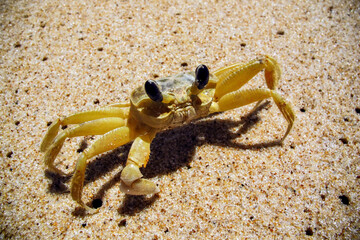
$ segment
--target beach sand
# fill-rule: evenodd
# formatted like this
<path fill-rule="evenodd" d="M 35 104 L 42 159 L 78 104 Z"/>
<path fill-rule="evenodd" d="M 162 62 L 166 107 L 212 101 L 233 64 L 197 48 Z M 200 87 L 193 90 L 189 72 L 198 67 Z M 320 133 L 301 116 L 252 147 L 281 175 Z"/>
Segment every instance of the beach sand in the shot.
<path fill-rule="evenodd" d="M 59 1 L 43 0 L 39 1 L 10 0 L 0 3 L 1 24 L 0 101 L 1 105 L 0 154 L 0 238 L 7 239 L 283 239 L 360 239 L 360 131 L 360 85 L 359 81 L 360 41 L 360 5 L 358 1 L 139 1 Z M 39 147 L 49 123 L 60 117 L 117 102 L 128 102 L 131 90 L 149 80 L 195 69 L 200 64 L 206 64 L 211 71 L 238 62 L 247 62 L 262 55 L 269 55 L 277 60 L 283 72 L 277 91 L 292 104 L 297 117 L 294 127 L 283 143 L 279 142 L 286 129 L 286 122 L 272 100 L 266 101 L 251 113 L 254 104 L 222 113 L 158 134 L 151 146 L 152 154 L 147 168 L 143 170 L 144 176 L 159 185 L 160 193 L 154 196 L 125 196 L 119 189 L 119 177 L 129 151 L 129 144 L 89 160 L 83 196 L 85 203 L 101 206 L 97 214 L 89 215 L 72 200 L 69 191 L 70 180 L 79 152 L 96 140 L 98 135 L 68 139 L 54 164 L 67 175 L 57 175 L 46 170 Z M 263 72 L 243 87 L 266 87 Z"/>

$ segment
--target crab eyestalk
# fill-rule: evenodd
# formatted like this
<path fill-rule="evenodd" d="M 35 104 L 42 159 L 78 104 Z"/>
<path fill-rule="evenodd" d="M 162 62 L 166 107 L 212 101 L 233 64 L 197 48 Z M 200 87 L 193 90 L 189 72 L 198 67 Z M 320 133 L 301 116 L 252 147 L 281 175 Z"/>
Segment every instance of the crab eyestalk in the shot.
<path fill-rule="evenodd" d="M 144 87 L 145 87 L 145 91 L 149 98 L 154 101 L 157 102 L 162 102 L 163 98 L 163 96 L 160 89 L 158 85 L 155 81 L 151 80 L 147 80 L 149 81 L 146 81 Z"/>
<path fill-rule="evenodd" d="M 192 95 L 196 95 L 202 91 L 208 83 L 210 74 L 208 68 L 206 67 L 207 66 L 202 64 L 198 66 L 195 71 L 195 80 L 191 87 L 190 91 Z"/>

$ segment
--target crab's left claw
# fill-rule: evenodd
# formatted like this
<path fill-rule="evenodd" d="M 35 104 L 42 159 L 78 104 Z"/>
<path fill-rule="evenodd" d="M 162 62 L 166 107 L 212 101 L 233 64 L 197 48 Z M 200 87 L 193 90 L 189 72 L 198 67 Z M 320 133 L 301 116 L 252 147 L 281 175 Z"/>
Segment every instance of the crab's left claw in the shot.
<path fill-rule="evenodd" d="M 145 167 L 149 159 L 150 151 L 150 144 L 155 135 L 154 133 L 152 134 L 144 135 L 136 138 L 132 145 L 128 158 L 126 165 L 121 174 L 121 183 L 120 190 L 126 194 L 133 195 L 141 195 L 154 194 L 160 191 L 156 184 L 149 180 L 142 179 L 142 175 L 139 168 L 143 166 Z"/>
<path fill-rule="evenodd" d="M 131 163 L 126 166 L 123 170 L 121 174 L 121 183 L 120 190 L 126 194 L 133 195 L 141 195 L 154 194 L 159 192 L 160 191 L 156 184 L 151 181 L 146 179 L 142 179 L 142 175 L 137 165 Z"/>
<path fill-rule="evenodd" d="M 120 189 L 123 193 L 131 195 L 142 195 L 155 194 L 160 192 L 159 188 L 156 185 L 156 184 L 149 180 L 145 179 L 139 179 L 135 181 L 130 185 L 131 186 L 126 185 L 123 181 L 121 182 Z"/>

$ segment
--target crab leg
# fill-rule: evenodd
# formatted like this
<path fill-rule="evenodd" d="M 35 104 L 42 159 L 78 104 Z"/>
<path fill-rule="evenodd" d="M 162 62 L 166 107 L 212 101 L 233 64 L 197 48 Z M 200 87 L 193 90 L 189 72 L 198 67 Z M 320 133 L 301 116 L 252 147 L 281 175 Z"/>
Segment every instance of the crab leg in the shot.
<path fill-rule="evenodd" d="M 122 192 L 132 195 L 140 195 L 153 194 L 159 192 L 159 190 L 156 185 L 152 182 L 146 179 L 141 179 L 142 175 L 139 169 L 141 167 L 145 167 L 149 159 L 150 151 L 150 145 L 152 140 L 155 136 L 155 132 L 137 137 L 134 141 L 130 150 L 128 158 L 126 165 L 121 174 L 121 184 L 120 188 Z"/>
<path fill-rule="evenodd" d="M 92 135 L 101 135 L 106 133 L 114 129 L 125 125 L 126 121 L 122 118 L 118 117 L 107 117 L 109 118 L 104 118 L 86 122 L 69 129 L 67 129 L 58 134 L 52 144 L 47 150 L 45 154 L 44 159 L 46 165 L 50 170 L 61 173 L 53 164 L 56 157 L 61 149 L 66 138 L 71 138 L 79 136 Z"/>
<path fill-rule="evenodd" d="M 210 108 L 210 112 L 217 112 L 224 111 L 250 104 L 257 101 L 257 107 L 261 101 L 267 98 L 272 97 L 278 107 L 288 123 L 288 127 L 281 141 L 285 139 L 292 127 L 295 119 L 295 115 L 291 107 L 281 96 L 281 95 L 275 92 L 277 86 L 281 75 L 281 71 L 275 59 L 265 55 L 264 58 L 256 59 L 246 64 L 236 64 L 222 68 L 212 73 L 219 79 L 216 86 L 214 97 L 214 101 Z M 269 89 L 257 89 L 239 90 L 242 86 L 250 80 L 259 72 L 265 68 L 265 77 L 266 83 Z"/>
<path fill-rule="evenodd" d="M 278 84 L 281 74 L 281 72 L 276 60 L 268 56 L 264 56 L 266 57 L 260 59 L 256 59 L 245 64 L 240 64 L 240 63 L 225 67 L 218 70 L 213 73 L 219 80 L 216 87 L 214 96 L 215 100 L 220 98 L 224 95 L 230 92 L 238 90 L 240 88 L 250 80 L 259 72 L 265 68 L 265 78 L 267 85 L 269 89 L 275 90 Z"/>
<path fill-rule="evenodd" d="M 114 149 L 127 143 L 131 141 L 135 138 L 131 132 L 130 128 L 128 126 L 124 126 L 115 129 L 107 133 L 100 138 L 96 141 L 87 149 L 81 154 L 77 162 L 75 171 L 72 179 L 71 186 L 71 195 L 73 199 L 83 207 L 88 210 L 93 210 L 85 205 L 81 199 L 84 181 L 85 175 L 85 171 L 87 163 L 86 164 L 87 160 L 97 155 L 108 151 Z"/>
<path fill-rule="evenodd" d="M 253 103 L 253 102 L 260 101 L 264 100 L 264 99 L 272 97 L 281 112 L 288 123 L 288 127 L 285 134 L 281 140 L 282 142 L 286 138 L 292 127 L 295 119 L 295 115 L 290 105 L 282 98 L 280 94 L 279 94 L 273 90 L 269 89 L 247 89 L 245 90 L 238 90 L 227 94 L 221 97 L 217 102 L 213 102 L 210 108 L 210 113 L 216 112 L 220 112 L 236 108 Z"/>
<path fill-rule="evenodd" d="M 40 152 L 44 152 L 50 147 L 58 133 L 60 126 L 63 126 L 71 124 L 77 124 L 82 123 L 93 120 L 98 119 L 110 117 L 114 117 L 127 118 L 129 111 L 129 107 L 121 107 L 127 105 L 123 104 L 115 104 L 109 106 L 89 111 L 74 114 L 67 117 L 63 119 L 58 119 L 50 125 L 50 126 L 40 146 Z"/>

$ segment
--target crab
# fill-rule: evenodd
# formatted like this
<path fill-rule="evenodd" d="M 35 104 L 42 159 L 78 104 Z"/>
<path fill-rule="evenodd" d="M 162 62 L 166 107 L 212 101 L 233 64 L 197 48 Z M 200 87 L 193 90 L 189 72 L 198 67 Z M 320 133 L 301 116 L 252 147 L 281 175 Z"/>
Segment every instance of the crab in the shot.
<path fill-rule="evenodd" d="M 149 180 L 142 178 L 141 168 L 147 165 L 150 153 L 150 144 L 159 131 L 183 125 L 197 119 L 205 117 L 213 113 L 222 112 L 257 102 L 257 107 L 261 101 L 271 97 L 288 123 L 287 129 L 280 141 L 284 141 L 292 128 L 296 116 L 291 106 L 276 90 L 281 73 L 278 63 L 272 57 L 264 56 L 243 64 L 239 63 L 218 69 L 211 74 L 205 65 L 199 65 L 194 72 L 187 72 L 155 80 L 147 80 L 144 85 L 135 89 L 131 94 L 129 103 L 119 103 L 113 104 L 93 110 L 77 113 L 64 118 L 59 118 L 50 125 L 40 147 L 41 152 L 45 152 L 44 161 L 49 170 L 58 173 L 63 173 L 55 167 L 54 162 L 63 145 L 65 139 L 79 136 L 92 135 L 103 135 L 81 153 L 77 161 L 70 188 L 72 199 L 87 210 L 95 210 L 83 203 L 82 194 L 87 161 L 95 156 L 117 148 L 132 141 L 131 146 L 125 166 L 122 170 L 120 188 L 123 193 L 131 195 L 141 195 L 154 194 L 160 191 L 156 184 Z M 240 88 L 262 70 L 264 70 L 267 88 L 243 89 Z M 61 126 L 65 126 L 75 124 L 70 128 L 65 128 L 59 132 Z"/>

